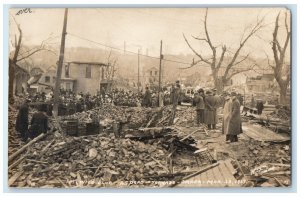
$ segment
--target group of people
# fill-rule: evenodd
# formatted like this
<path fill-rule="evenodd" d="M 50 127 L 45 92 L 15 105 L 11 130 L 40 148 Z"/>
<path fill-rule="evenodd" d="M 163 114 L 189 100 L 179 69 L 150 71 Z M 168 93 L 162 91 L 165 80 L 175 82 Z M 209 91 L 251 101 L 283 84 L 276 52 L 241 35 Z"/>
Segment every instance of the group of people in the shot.
<path fill-rule="evenodd" d="M 30 99 L 26 97 L 24 103 L 20 106 L 18 116 L 17 114 L 16 124 L 15 126 L 16 130 L 20 135 L 23 141 L 25 142 L 29 139 L 32 139 L 36 137 L 42 133 L 46 133 L 50 128 L 48 124 L 48 117 L 43 109 L 43 108 L 41 104 L 38 108 L 38 112 L 34 113 L 29 123 L 29 105 Z"/>
<path fill-rule="evenodd" d="M 218 96 L 215 89 L 211 90 L 204 91 L 203 89 L 199 89 L 195 94 L 194 99 L 194 104 L 196 108 L 196 118 L 197 124 L 206 124 L 209 130 L 216 129 L 216 124 L 218 123 L 217 114 L 217 109 L 223 106 L 223 116 L 222 133 L 226 135 L 226 142 L 234 142 L 238 141 L 237 135 L 242 132 L 240 110 L 240 105 L 241 105 L 236 92 L 231 92 L 231 94 L 224 92 L 222 95 Z"/>

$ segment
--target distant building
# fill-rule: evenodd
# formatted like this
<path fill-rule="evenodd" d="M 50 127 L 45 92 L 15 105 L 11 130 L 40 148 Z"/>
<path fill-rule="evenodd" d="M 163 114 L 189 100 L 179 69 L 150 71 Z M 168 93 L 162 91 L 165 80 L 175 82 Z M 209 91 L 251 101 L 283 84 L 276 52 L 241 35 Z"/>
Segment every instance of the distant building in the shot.
<path fill-rule="evenodd" d="M 51 91 L 52 88 L 54 88 L 56 79 L 56 68 L 55 66 L 51 66 L 49 67 L 48 67 L 39 80 L 37 85 L 36 85 L 38 89 L 37 91 L 42 92 L 46 92 Z M 34 86 L 33 84 L 32 86 Z"/>
<path fill-rule="evenodd" d="M 264 92 L 268 91 L 271 92 L 275 87 L 274 78 L 275 80 L 274 74 L 265 74 L 254 77 L 247 77 L 246 82 L 246 86 L 247 84 L 248 91 L 253 92 Z"/>
<path fill-rule="evenodd" d="M 159 72 L 158 68 L 154 67 L 149 68 L 151 69 L 146 70 L 146 80 L 145 84 L 152 88 L 158 87 L 159 81 Z"/>
<path fill-rule="evenodd" d="M 66 90 L 71 90 L 77 93 L 81 92 L 85 93 L 96 94 L 100 89 L 100 82 L 105 79 L 104 74 L 104 69 L 101 69 L 106 65 L 102 63 L 96 62 L 70 62 L 68 63 L 63 65 L 61 79 L 61 88 L 65 89 Z"/>
<path fill-rule="evenodd" d="M 22 84 L 26 84 L 30 77 L 30 75 L 28 71 L 17 64 L 14 64 L 15 68 L 15 76 L 13 86 L 13 91 L 15 95 L 23 94 L 24 88 L 23 90 Z M 11 64 L 11 61 L 10 62 Z"/>

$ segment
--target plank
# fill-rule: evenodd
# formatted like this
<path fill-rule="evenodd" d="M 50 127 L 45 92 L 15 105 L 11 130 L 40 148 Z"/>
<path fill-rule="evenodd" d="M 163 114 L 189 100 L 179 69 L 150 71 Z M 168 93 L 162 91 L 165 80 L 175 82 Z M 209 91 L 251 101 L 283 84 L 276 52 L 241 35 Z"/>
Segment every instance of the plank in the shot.
<path fill-rule="evenodd" d="M 248 124 L 243 124 L 243 133 L 249 137 L 258 141 L 272 141 L 279 142 L 288 141 L 291 139 L 288 137 L 286 137 L 274 132 L 269 129 L 262 127 L 261 126 L 247 123 Z"/>
<path fill-rule="evenodd" d="M 228 159 L 224 161 L 224 163 L 230 173 L 233 175 L 237 172 L 236 171 L 232 165 L 231 162 L 232 161 Z"/>
<path fill-rule="evenodd" d="M 225 186 L 232 187 L 241 186 L 237 184 L 236 181 L 237 181 L 230 171 L 229 170 L 225 165 L 224 161 L 220 162 L 220 164 L 219 169 L 223 176 L 224 176 L 225 180 Z"/>
<path fill-rule="evenodd" d="M 22 175 L 24 171 L 22 170 L 17 172 L 9 179 L 8 184 L 10 186 Z"/>
<path fill-rule="evenodd" d="M 16 157 L 26 150 L 27 148 L 33 144 L 46 136 L 47 135 L 43 133 L 41 134 L 35 138 L 25 145 L 20 149 L 16 152 L 10 156 L 9 157 L 8 161 L 9 163 L 13 161 Z"/>
<path fill-rule="evenodd" d="M 217 187 L 224 187 L 224 179 L 220 173 L 219 172 L 217 168 L 218 167 L 214 168 L 213 167 L 212 172 L 214 176 L 214 182 L 215 180 L 214 186 Z"/>

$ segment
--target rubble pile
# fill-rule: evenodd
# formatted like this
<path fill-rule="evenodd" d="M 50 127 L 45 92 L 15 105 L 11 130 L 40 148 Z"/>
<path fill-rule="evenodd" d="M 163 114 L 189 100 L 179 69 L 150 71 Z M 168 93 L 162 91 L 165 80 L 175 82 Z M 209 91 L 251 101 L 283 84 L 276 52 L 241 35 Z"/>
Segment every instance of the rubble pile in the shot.
<path fill-rule="evenodd" d="M 102 134 L 97 136 L 71 137 L 64 139 L 55 139 L 51 146 L 49 146 L 47 150 L 43 150 L 52 139 L 51 138 L 46 141 L 42 141 L 37 143 L 32 146 L 27 154 L 24 162 L 21 167 L 24 172 L 14 184 L 14 186 L 23 187 L 76 187 L 80 185 L 89 187 L 118 186 L 121 181 L 141 181 L 146 176 L 154 176 L 163 173 L 167 173 L 166 162 L 166 151 L 156 141 L 152 144 L 145 144 L 142 142 L 125 139 L 117 139 L 113 136 L 105 137 Z"/>
<path fill-rule="evenodd" d="M 283 120 L 290 120 L 291 114 L 291 109 L 287 108 L 289 107 L 284 106 L 282 107 L 281 107 L 275 111 L 270 114 L 272 118 Z"/>
<path fill-rule="evenodd" d="M 24 143 L 21 139 L 19 135 L 17 133 L 15 129 L 15 123 L 17 116 L 18 112 L 17 111 L 14 107 L 10 106 L 8 112 L 8 146 L 9 144 L 8 151 L 8 155 L 10 155 L 17 151 L 19 147 L 20 147 L 25 144 Z"/>
<path fill-rule="evenodd" d="M 248 182 L 252 182 L 246 186 L 264 186 L 263 183 L 272 181 L 276 178 L 277 180 L 281 180 L 286 184 L 282 184 L 286 186 L 290 185 L 290 168 L 291 160 L 290 144 L 286 144 L 267 142 L 261 142 L 249 139 L 249 143 L 245 144 L 239 144 L 236 148 L 236 146 L 229 147 L 235 154 L 235 156 L 239 162 Z M 283 186 L 277 184 L 279 183 L 275 181 L 268 186 Z M 266 168 L 266 167 L 270 166 L 274 166 L 285 167 L 283 168 L 272 168 L 274 167 Z"/>

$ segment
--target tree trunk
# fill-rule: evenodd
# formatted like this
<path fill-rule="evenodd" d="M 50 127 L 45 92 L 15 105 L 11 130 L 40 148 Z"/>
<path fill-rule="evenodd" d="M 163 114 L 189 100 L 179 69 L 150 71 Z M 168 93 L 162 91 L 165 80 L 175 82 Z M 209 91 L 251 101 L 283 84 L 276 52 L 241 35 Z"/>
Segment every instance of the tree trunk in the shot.
<path fill-rule="evenodd" d="M 8 100 L 9 98 L 9 103 L 12 104 L 14 103 L 14 90 L 13 92 L 14 86 L 14 81 L 15 69 L 15 65 L 11 62 L 13 61 L 9 60 L 9 96 Z"/>
<path fill-rule="evenodd" d="M 285 105 L 287 102 L 287 97 L 286 99 L 287 91 L 287 85 L 281 85 L 280 88 L 280 104 Z"/>

